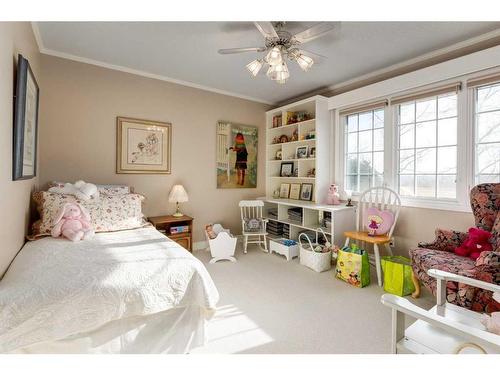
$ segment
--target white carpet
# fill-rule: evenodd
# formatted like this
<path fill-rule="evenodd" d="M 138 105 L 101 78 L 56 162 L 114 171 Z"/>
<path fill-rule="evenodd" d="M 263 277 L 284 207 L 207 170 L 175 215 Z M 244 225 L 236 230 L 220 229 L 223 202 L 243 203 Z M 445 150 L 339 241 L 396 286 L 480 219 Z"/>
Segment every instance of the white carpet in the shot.
<path fill-rule="evenodd" d="M 362 289 L 356 288 L 334 278 L 333 270 L 321 273 L 317 273 L 300 265 L 297 258 L 289 262 L 282 256 L 275 254 L 270 255 L 261 251 L 256 246 L 250 247 L 247 254 L 237 251 L 237 263 L 223 262 L 209 265 L 210 254 L 202 250 L 194 253 L 206 266 L 212 276 L 221 296 L 216 315 L 208 324 L 209 340 L 205 347 L 196 349 L 191 353 L 260 353 L 277 354 L 302 353 L 306 354 L 321 353 L 389 353 L 391 318 L 390 310 L 380 303 L 380 296 L 385 292 L 376 285 L 376 274 L 372 272 L 371 285 Z M 434 303 L 432 297 L 427 294 L 417 302 L 420 306 L 428 308 Z"/>

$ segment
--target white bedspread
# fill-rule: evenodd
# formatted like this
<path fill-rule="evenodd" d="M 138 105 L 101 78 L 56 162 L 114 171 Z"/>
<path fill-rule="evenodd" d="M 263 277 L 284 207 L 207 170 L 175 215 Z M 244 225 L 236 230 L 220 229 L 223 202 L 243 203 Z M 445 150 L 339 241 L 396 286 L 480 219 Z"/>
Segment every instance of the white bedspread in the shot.
<path fill-rule="evenodd" d="M 46 238 L 27 243 L 15 260 L 0 284 L 0 352 L 8 352 L 35 343 L 62 339 L 74 334 L 90 331 L 114 320 L 134 316 L 143 316 L 174 308 L 197 305 L 206 309 L 208 315 L 215 309 L 219 296 L 213 281 L 202 263 L 187 251 L 152 228 L 143 228 L 135 230 L 98 234 L 91 240 L 74 243 L 64 239 Z"/>

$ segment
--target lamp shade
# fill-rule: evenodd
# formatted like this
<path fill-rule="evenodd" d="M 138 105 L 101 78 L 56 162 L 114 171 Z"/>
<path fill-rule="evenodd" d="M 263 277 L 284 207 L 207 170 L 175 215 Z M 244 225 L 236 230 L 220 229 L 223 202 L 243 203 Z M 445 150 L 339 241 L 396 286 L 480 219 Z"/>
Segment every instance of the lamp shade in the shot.
<path fill-rule="evenodd" d="M 254 77 L 258 74 L 263 65 L 263 64 L 262 60 L 255 60 L 251 62 L 246 66 L 246 67 Z"/>
<path fill-rule="evenodd" d="M 182 202 L 187 202 L 188 200 L 188 196 L 186 191 L 182 185 L 174 185 L 171 190 L 168 198 L 169 202 L 173 203 Z"/>

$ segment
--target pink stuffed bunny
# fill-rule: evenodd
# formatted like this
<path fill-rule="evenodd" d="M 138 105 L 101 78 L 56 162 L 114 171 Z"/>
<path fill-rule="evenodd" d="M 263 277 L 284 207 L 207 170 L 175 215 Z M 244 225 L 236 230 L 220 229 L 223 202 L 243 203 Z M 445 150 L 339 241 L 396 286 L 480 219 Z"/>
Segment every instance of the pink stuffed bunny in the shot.
<path fill-rule="evenodd" d="M 61 234 L 72 241 L 77 241 L 91 238 L 94 234 L 90 221 L 90 215 L 79 203 L 66 203 L 59 211 L 54 221 L 54 226 L 51 232 L 52 237 L 59 237 Z"/>

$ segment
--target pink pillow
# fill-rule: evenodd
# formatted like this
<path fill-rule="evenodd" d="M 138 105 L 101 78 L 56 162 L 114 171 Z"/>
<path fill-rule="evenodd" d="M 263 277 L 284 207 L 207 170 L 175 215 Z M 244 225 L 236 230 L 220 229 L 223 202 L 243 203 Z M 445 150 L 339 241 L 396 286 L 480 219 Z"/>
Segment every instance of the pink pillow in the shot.
<path fill-rule="evenodd" d="M 389 231 L 392 226 L 394 222 L 394 215 L 391 211 L 385 210 L 381 211 L 374 207 L 369 207 L 365 212 L 365 220 L 364 220 L 367 230 L 375 229 L 375 235 L 381 235 L 385 234 Z"/>

